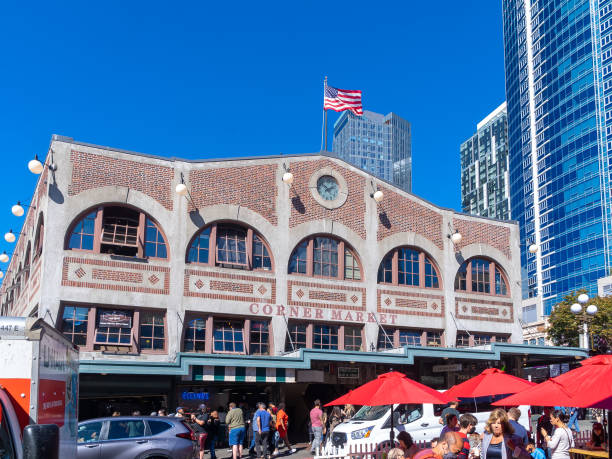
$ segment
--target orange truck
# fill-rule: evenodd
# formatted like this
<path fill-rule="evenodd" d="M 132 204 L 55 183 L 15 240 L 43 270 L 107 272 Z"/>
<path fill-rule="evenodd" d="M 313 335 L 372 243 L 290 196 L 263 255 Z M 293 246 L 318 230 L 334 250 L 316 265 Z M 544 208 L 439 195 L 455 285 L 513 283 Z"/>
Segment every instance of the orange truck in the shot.
<path fill-rule="evenodd" d="M 77 449 L 78 366 L 79 362 L 78 349 L 58 331 L 41 319 L 17 317 L 0 317 L 0 459 L 54 459 L 75 458 Z"/>

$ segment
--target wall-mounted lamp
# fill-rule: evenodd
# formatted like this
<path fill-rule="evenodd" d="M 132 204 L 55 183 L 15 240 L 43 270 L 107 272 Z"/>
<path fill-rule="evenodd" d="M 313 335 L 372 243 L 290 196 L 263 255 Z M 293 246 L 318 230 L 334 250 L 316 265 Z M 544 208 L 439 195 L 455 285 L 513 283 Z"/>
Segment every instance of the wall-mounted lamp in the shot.
<path fill-rule="evenodd" d="M 192 199 L 189 189 L 185 183 L 183 174 L 181 171 L 180 176 L 180 183 L 176 185 L 175 190 L 176 193 L 180 196 L 186 196 L 187 198 L 194 208 L 197 208 Z"/>
<path fill-rule="evenodd" d="M 284 175 L 283 173 L 282 181 L 289 186 L 291 186 L 294 180 L 294 176 L 289 167 L 284 163 L 283 162 L 283 167 L 285 171 Z"/>
<path fill-rule="evenodd" d="M 4 237 L 7 242 L 11 243 L 15 242 L 16 238 L 15 232 L 14 234 L 11 228 L 9 231 L 10 232 L 5 233 Z M 18 235 L 23 235 L 24 233 L 19 232 Z"/>
<path fill-rule="evenodd" d="M 462 238 L 462 234 L 457 230 L 454 231 L 447 235 L 447 236 L 451 241 L 455 245 L 461 242 Z"/>
<path fill-rule="evenodd" d="M 370 193 L 370 197 L 374 199 L 376 203 L 380 203 L 383 199 L 384 198 L 384 194 L 382 190 L 377 189 L 377 188 L 372 180 L 371 182 L 372 192 Z"/>
<path fill-rule="evenodd" d="M 16 216 L 16 217 L 20 217 L 24 215 L 25 209 L 24 211 L 24 206 L 29 208 L 33 208 L 36 209 L 36 207 L 25 204 L 22 205 L 20 201 L 16 201 L 18 202 L 16 204 L 12 206 L 11 210 L 12 214 Z"/>
<path fill-rule="evenodd" d="M 38 158 L 35 154 L 35 158 L 29 161 L 28 165 L 28 169 L 29 169 L 31 173 L 38 175 L 42 173 L 44 169 L 45 164 L 43 164 Z M 48 167 L 52 171 L 56 171 L 57 167 L 53 161 L 53 150 L 51 150 L 51 162 Z"/>

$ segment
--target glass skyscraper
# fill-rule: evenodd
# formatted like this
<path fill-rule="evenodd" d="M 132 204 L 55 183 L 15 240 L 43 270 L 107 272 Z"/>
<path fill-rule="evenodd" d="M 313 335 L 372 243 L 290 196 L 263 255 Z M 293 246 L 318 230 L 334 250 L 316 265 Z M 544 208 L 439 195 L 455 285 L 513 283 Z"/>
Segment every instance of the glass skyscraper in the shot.
<path fill-rule="evenodd" d="M 506 104 L 505 102 L 477 124 L 477 132 L 470 138 L 461 144 L 460 152 L 461 164 L 461 188 L 462 208 L 464 212 L 481 216 L 506 220 L 510 218 L 509 192 L 507 125 L 507 117 Z"/>
<path fill-rule="evenodd" d="M 383 115 L 365 110 L 362 118 L 347 111 L 343 112 L 334 125 L 333 152 L 340 158 L 389 182 L 409 192 L 411 191 L 411 127 L 409 122 L 393 113 Z"/>
<path fill-rule="evenodd" d="M 552 307 L 568 293 L 585 287 L 591 295 L 597 294 L 597 279 L 606 275 L 610 267 L 611 206 L 610 197 L 610 154 L 612 141 L 612 0 L 503 0 L 503 17 L 509 150 L 511 218 L 519 221 L 522 241 L 521 261 L 524 272 L 523 293 L 525 297 L 538 298 L 541 310 L 537 316 L 550 314 Z M 526 248 L 534 242 L 540 247 L 536 254 L 530 254 Z"/>

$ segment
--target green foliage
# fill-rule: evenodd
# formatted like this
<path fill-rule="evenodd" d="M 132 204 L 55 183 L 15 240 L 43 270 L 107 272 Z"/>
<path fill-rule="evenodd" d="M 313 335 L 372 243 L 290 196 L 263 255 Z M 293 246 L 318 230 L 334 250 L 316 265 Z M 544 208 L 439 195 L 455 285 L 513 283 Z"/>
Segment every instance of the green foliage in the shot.
<path fill-rule="evenodd" d="M 552 340 L 555 345 L 562 346 L 579 346 L 579 336 L 582 330 L 582 323 L 586 320 L 589 325 L 589 333 L 592 347 L 595 352 L 606 352 L 612 345 L 612 297 L 593 297 L 585 306 L 582 313 L 576 315 L 571 312 L 570 308 L 572 304 L 577 303 L 577 296 L 585 291 L 580 291 L 574 294 L 566 296 L 563 301 L 555 306 L 549 318 L 548 338 Z M 594 316 L 590 316 L 585 313 L 586 306 L 593 304 L 598 307 L 598 311 Z"/>

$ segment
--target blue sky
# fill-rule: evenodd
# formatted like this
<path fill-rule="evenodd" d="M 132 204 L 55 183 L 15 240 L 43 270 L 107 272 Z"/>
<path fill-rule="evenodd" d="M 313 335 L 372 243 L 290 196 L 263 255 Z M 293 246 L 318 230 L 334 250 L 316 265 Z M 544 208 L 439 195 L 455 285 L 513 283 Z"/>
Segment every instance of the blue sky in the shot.
<path fill-rule="evenodd" d="M 10 215 L 10 206 L 17 200 L 28 201 L 37 178 L 27 171 L 27 162 L 35 153 L 44 154 L 53 133 L 69 136 L 78 140 L 159 155 L 194 159 L 319 151 L 322 114 L 322 82 L 325 75 L 335 87 L 363 90 L 364 109 L 385 113 L 393 111 L 411 122 L 413 129 L 413 192 L 439 205 L 460 209 L 459 144 L 472 134 L 477 123 L 505 99 L 504 84 L 501 0 L 420 2 L 403 0 L 382 2 L 365 1 L 203 2 L 114 1 L 96 2 L 5 2 L 0 19 L 0 49 L 4 66 L 0 72 L 0 126 L 4 164 L 4 192 L 0 196 L 1 233 L 19 227 L 22 221 Z M 11 247 L 1 239 L 0 251 Z M 338 117 L 330 113 L 330 125 Z"/>

